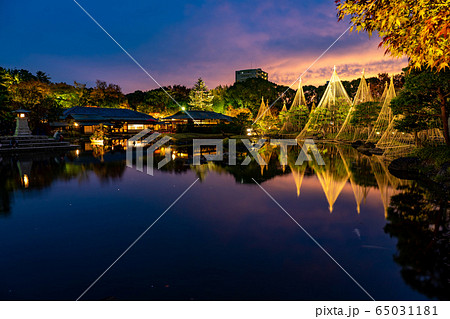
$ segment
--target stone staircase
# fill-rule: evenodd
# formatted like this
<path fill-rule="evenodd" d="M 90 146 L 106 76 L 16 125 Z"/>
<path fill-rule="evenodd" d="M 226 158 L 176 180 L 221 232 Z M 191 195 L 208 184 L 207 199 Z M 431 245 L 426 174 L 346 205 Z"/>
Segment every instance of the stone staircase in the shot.
<path fill-rule="evenodd" d="M 46 136 L 24 135 L 20 135 L 16 136 L 0 136 L 0 153 L 21 152 L 37 152 L 57 150 L 71 150 L 79 147 L 76 145 L 72 145 L 68 142 L 60 142 Z M 9 142 L 14 138 L 17 143 L 17 147 L 12 147 Z"/>

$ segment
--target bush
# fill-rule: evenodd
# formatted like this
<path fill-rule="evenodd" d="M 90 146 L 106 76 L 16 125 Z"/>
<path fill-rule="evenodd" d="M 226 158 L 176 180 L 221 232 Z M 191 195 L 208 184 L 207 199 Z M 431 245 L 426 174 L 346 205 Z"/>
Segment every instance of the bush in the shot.
<path fill-rule="evenodd" d="M 440 145 L 442 146 L 431 146 L 417 149 L 414 153 L 413 155 L 414 155 L 425 161 L 431 162 L 435 164 L 433 165 L 438 168 L 442 166 L 445 163 L 450 162 L 450 147 L 445 145 Z"/>

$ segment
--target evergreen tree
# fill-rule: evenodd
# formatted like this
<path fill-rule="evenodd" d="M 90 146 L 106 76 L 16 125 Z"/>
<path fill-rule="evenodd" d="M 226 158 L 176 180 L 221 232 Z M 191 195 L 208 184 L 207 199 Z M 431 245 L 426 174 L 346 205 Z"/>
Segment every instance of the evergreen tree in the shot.
<path fill-rule="evenodd" d="M 351 115 L 350 121 L 350 125 L 354 127 L 363 128 L 368 127 L 370 132 L 373 126 L 376 121 L 381 110 L 381 106 L 380 102 L 364 102 L 356 105 Z"/>
<path fill-rule="evenodd" d="M 434 72 L 428 68 L 421 70 L 411 69 L 407 71 L 406 81 L 403 89 L 396 98 L 392 99 L 391 106 L 394 115 L 402 114 L 403 118 L 396 123 L 395 128 L 403 132 L 418 132 L 422 130 L 435 128 L 437 127 L 442 129 L 447 146 L 450 144 L 448 120 L 450 112 L 450 72 L 448 69 L 438 72 Z"/>
<path fill-rule="evenodd" d="M 190 100 L 189 104 L 192 110 L 197 110 L 212 111 L 213 104 L 213 100 L 214 96 L 208 89 L 204 81 L 200 77 L 195 84 L 189 95 Z"/>

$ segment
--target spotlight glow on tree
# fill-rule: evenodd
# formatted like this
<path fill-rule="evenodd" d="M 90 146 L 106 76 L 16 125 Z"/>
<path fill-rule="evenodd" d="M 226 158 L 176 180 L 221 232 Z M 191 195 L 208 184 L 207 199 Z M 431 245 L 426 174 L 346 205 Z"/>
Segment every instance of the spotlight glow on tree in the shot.
<path fill-rule="evenodd" d="M 214 96 L 208 89 L 204 81 L 200 77 L 195 84 L 189 95 L 190 100 L 189 104 L 192 110 L 197 110 L 212 111 L 213 104 L 213 100 Z"/>

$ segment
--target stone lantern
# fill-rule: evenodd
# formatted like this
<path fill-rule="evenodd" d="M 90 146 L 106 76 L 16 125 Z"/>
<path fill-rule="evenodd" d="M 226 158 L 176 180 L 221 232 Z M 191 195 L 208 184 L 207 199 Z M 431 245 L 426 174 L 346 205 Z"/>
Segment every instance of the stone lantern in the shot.
<path fill-rule="evenodd" d="M 14 136 L 27 136 L 31 135 L 31 132 L 29 128 L 28 121 L 28 113 L 30 113 L 30 111 L 22 109 L 20 109 L 12 112 L 17 115 L 16 122 L 16 127 Z"/>

